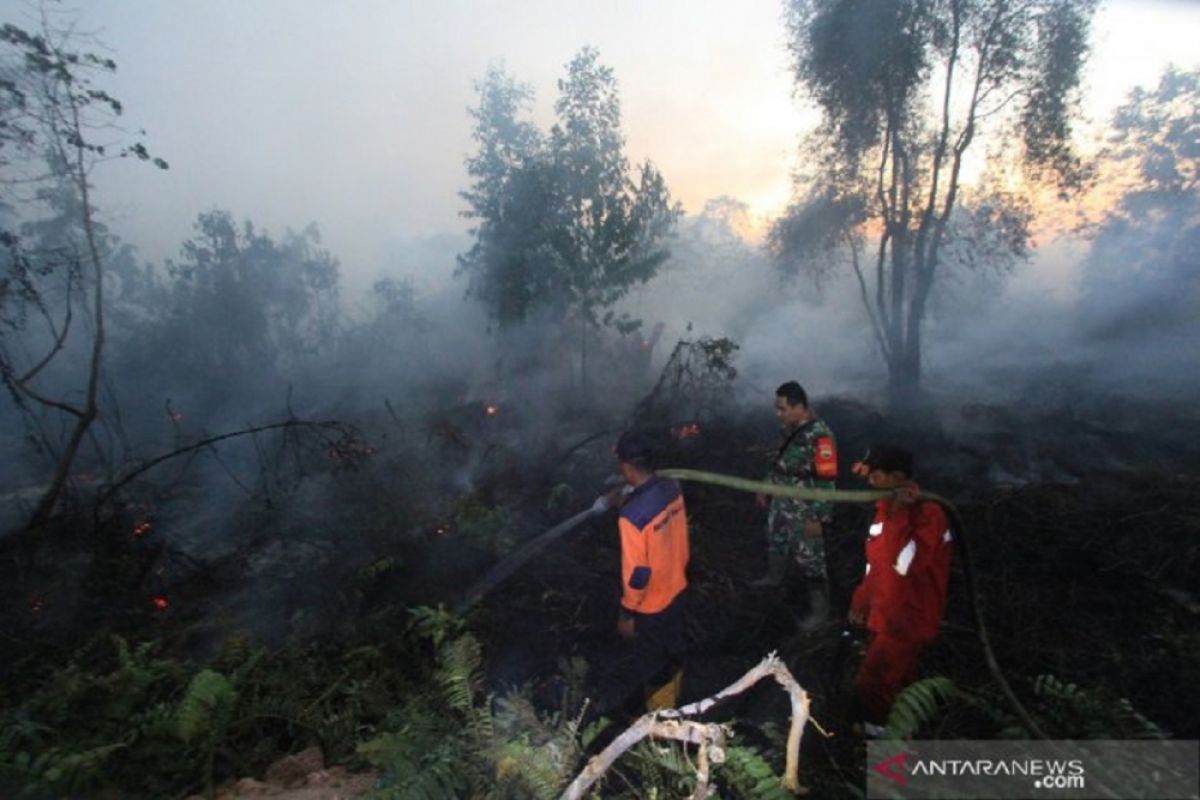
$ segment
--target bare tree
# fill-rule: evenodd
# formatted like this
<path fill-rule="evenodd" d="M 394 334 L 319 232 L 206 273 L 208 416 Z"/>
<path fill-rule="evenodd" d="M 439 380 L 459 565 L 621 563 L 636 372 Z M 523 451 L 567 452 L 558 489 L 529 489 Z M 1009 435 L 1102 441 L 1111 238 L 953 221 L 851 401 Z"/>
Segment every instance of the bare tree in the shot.
<path fill-rule="evenodd" d="M 0 89 L 6 100 L 0 120 L 4 204 L 26 219 L 39 204 L 49 204 L 63 219 L 54 242 L 42 242 L 38 253 L 29 250 L 18 231 L 4 230 L 3 241 L 8 259 L 0 283 L 0 376 L 18 404 L 30 404 L 65 416 L 69 420 L 64 442 L 54 455 L 54 472 L 30 519 L 29 528 L 44 526 L 61 498 L 82 442 L 99 414 L 105 337 L 105 261 L 92 193 L 91 176 L 97 163 L 110 158 L 133 157 L 166 169 L 166 161 L 152 157 L 141 142 L 122 145 L 117 121 L 123 105 L 99 86 L 96 79 L 117 69 L 113 59 L 75 48 L 82 38 L 70 24 L 59 25 L 43 10 L 40 31 L 32 33 L 9 23 L 0 28 Z M 49 367 L 62 360 L 70 336 L 84 336 L 85 367 L 76 382 L 82 389 L 54 394 L 40 387 Z M 46 321 L 50 336 L 40 355 L 30 351 L 40 337 L 28 335 L 26 320 L 30 307 Z M 58 298 L 48 288 L 56 278 L 67 290 Z M 85 323 L 72 326 L 76 311 L 81 311 Z"/>

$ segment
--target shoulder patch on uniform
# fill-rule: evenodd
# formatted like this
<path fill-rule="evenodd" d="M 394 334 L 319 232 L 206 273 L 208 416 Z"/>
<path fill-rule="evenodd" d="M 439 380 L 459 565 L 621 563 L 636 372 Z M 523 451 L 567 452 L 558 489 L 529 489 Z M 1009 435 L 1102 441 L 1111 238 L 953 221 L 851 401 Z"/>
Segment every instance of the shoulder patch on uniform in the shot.
<path fill-rule="evenodd" d="M 837 458 L 835 440 L 830 436 L 820 436 L 816 442 L 814 458 L 816 475 L 821 478 L 830 479 L 837 477 Z"/>

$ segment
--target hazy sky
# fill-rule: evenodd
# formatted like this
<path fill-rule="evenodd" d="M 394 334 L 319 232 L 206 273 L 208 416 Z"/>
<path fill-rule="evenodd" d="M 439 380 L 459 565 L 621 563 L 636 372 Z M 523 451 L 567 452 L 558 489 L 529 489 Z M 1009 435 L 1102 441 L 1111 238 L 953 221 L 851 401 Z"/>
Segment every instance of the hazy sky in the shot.
<path fill-rule="evenodd" d="M 799 135 L 814 119 L 794 103 L 779 0 L 449 0 L 418 2 L 405 0 L 106 0 L 81 6 L 80 28 L 97 33 L 120 65 L 111 90 L 125 103 L 128 126 L 147 129 L 149 147 L 172 164 L 166 173 L 130 163 L 107 165 L 98 177 L 99 201 L 120 233 L 152 260 L 174 255 L 200 211 L 220 206 L 277 234 L 315 221 L 346 269 L 364 279 L 405 265 L 386 264 L 385 255 L 397 241 L 466 229 L 456 192 L 467 184 L 462 160 L 472 149 L 467 107 L 474 104 L 473 84 L 492 60 L 503 59 L 512 73 L 536 87 L 538 122 L 550 122 L 556 80 L 580 45 L 595 45 L 620 82 L 629 156 L 653 159 L 688 212 L 698 211 L 706 199 L 727 193 L 750 203 L 753 212 L 766 217 L 786 203 Z M 1188 0 L 1109 0 L 1098 15 L 1088 82 L 1089 113 L 1103 119 L 1134 85 L 1153 83 L 1168 61 L 1192 68 L 1200 59 L 1200 2 Z M 36 13 L 26 1 L 0 0 L 0 20 L 32 25 Z"/>

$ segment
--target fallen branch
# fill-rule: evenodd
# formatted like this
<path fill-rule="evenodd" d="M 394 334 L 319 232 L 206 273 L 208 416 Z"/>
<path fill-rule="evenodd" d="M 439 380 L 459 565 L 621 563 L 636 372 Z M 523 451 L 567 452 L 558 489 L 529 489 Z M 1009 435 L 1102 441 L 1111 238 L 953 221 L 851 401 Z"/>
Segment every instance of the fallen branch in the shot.
<path fill-rule="evenodd" d="M 283 422 L 254 427 L 206 438 L 157 457 L 146 462 L 106 488 L 97 499 L 95 504 L 98 509 L 127 484 L 146 472 L 164 462 L 179 456 L 202 449 L 221 441 L 271 430 L 301 427 L 310 427 L 328 430 L 335 430 L 343 434 L 349 431 L 349 427 L 337 421 L 310 421 L 289 419 Z"/>
<path fill-rule="evenodd" d="M 715 695 L 684 707 L 653 712 L 640 718 L 590 761 L 560 796 L 560 800 L 579 800 L 607 771 L 620 756 L 647 736 L 699 745 L 696 788 L 691 800 L 701 800 L 711 795 L 709 765 L 724 763 L 727 728 L 719 723 L 703 723 L 682 718 L 705 713 L 723 699 L 742 693 L 766 677 L 772 677 L 787 691 L 791 704 L 791 725 L 788 738 L 783 786 L 796 795 L 806 794 L 808 789 L 800 785 L 798 776 L 799 750 L 803 729 L 809 718 L 810 698 L 773 651 L 761 662 L 735 682 Z"/>

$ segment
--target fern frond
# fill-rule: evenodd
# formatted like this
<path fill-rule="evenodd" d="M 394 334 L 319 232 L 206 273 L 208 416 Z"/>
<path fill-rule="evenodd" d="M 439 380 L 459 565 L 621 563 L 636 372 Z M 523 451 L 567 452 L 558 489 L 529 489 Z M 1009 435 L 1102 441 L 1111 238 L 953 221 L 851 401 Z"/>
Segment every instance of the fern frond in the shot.
<path fill-rule="evenodd" d="M 896 698 L 889 713 L 886 728 L 886 739 L 902 739 L 914 736 L 922 727 L 935 719 L 945 708 L 958 699 L 959 695 L 958 689 L 950 679 L 938 676 L 920 680 L 906 687 Z"/>
<path fill-rule="evenodd" d="M 782 778 L 777 774 L 772 766 L 753 747 L 727 745 L 725 752 L 726 760 L 717 776 L 720 780 L 737 790 L 737 796 L 751 800 L 793 800 L 794 796 L 784 787 Z"/>
<path fill-rule="evenodd" d="M 210 670 L 203 670 L 194 676 L 176 713 L 176 733 L 183 742 L 191 742 L 199 738 L 216 734 L 223 731 L 229 720 L 238 695 L 230 682 L 223 674 Z"/>
<path fill-rule="evenodd" d="M 1034 679 L 1034 692 L 1042 702 L 1041 712 L 1052 721 L 1062 735 L 1073 738 L 1100 739 L 1161 739 L 1170 737 L 1169 733 L 1138 712 L 1127 698 L 1117 698 L 1101 689 L 1085 689 L 1073 683 L 1065 683 L 1052 675 L 1042 674 Z"/>

